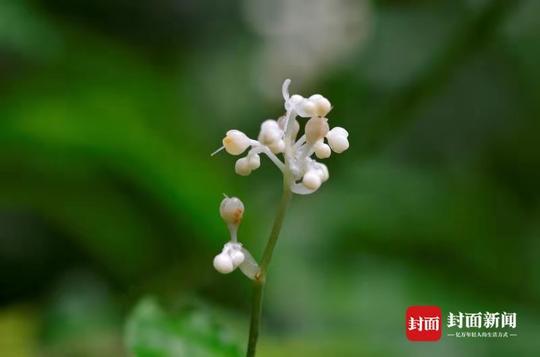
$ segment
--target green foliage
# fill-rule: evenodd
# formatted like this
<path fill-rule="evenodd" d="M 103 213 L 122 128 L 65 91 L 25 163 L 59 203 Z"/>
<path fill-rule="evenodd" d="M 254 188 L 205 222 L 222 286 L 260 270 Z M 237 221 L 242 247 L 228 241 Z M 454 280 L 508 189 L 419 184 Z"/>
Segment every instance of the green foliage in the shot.
<path fill-rule="evenodd" d="M 127 321 L 125 332 L 126 345 L 133 355 L 139 357 L 167 357 L 182 356 L 205 357 L 230 357 L 241 356 L 240 350 L 222 324 L 218 323 L 212 315 L 201 307 L 195 308 L 184 308 L 173 313 L 165 312 L 153 298 L 145 298 L 137 304 Z"/>

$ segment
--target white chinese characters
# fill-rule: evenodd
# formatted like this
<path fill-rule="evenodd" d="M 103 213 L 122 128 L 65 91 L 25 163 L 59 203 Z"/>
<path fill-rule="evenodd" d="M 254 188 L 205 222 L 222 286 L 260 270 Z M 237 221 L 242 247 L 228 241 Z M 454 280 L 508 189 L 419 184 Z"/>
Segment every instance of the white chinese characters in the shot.
<path fill-rule="evenodd" d="M 463 328 L 503 328 L 507 327 L 515 329 L 516 327 L 516 313 L 501 312 L 503 313 L 495 312 L 486 312 L 482 314 L 481 312 L 471 313 L 465 313 L 459 312 L 456 314 L 450 312 L 447 321 L 447 327 L 452 328 L 452 327 Z"/>
<path fill-rule="evenodd" d="M 500 312 L 481 311 L 475 312 L 449 312 L 446 319 L 446 335 L 458 338 L 506 338 L 518 336 L 517 331 L 517 313 L 504 311 Z M 407 308 L 405 319 L 406 325 L 406 335 L 409 341 L 438 341 L 441 337 L 444 327 L 443 315 L 440 307 L 436 306 L 411 306 Z"/>
<path fill-rule="evenodd" d="M 439 331 L 440 327 L 440 318 L 437 316 L 431 316 L 425 317 L 420 316 L 416 319 L 411 316 L 408 323 L 408 331 L 416 330 L 420 332 L 425 331 Z"/>

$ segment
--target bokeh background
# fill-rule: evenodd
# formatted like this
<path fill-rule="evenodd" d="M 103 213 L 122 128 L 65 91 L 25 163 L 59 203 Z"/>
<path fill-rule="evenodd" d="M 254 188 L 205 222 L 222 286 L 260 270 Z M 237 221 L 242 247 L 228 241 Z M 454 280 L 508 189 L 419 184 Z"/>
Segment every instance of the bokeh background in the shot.
<path fill-rule="evenodd" d="M 284 78 L 292 78 L 292 91 L 306 95 L 321 92 L 333 102 L 330 122 L 350 130 L 351 150 L 327 160 L 332 177 L 316 195 L 294 197 L 270 270 L 265 300 L 260 356 L 533 356 L 540 350 L 540 82 L 540 2 L 533 0 L 370 1 L 366 0 L 261 0 L 229 1 L 147 0 L 1 0 L 0 5 L 0 352 L 1 356 L 196 356 L 200 355 L 233 356 L 243 351 L 248 329 L 250 284 L 239 272 L 224 277 L 213 270 L 211 262 L 228 237 L 217 210 L 223 193 L 242 197 L 247 209 L 239 237 L 256 257 L 260 257 L 280 194 L 280 176 L 268 160 L 248 178 L 234 175 L 234 158 L 224 153 L 210 158 L 227 129 L 236 128 L 255 136 L 263 119 L 279 117 L 283 111 L 279 88 Z M 510 339 L 460 339 L 445 337 L 438 343 L 409 343 L 404 336 L 404 313 L 409 305 L 437 305 L 447 312 L 509 311 L 518 313 L 518 336 Z"/>

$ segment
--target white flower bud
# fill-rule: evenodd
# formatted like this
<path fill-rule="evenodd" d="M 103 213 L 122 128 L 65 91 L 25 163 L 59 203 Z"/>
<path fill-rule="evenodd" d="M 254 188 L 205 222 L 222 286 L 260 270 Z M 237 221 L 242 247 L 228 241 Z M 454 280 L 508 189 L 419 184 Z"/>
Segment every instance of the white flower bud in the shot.
<path fill-rule="evenodd" d="M 244 206 L 241 200 L 236 197 L 227 198 L 229 197 L 223 199 L 220 205 L 220 214 L 224 221 L 229 224 L 238 225 L 241 221 L 243 216 L 244 210 Z"/>
<path fill-rule="evenodd" d="M 273 153 L 276 154 L 283 152 L 285 149 L 285 144 L 284 140 L 280 140 L 268 146 Z"/>
<path fill-rule="evenodd" d="M 331 129 L 328 134 L 331 135 L 337 135 L 347 137 L 349 136 L 349 134 L 347 130 L 341 127 L 335 127 Z"/>
<path fill-rule="evenodd" d="M 300 125 L 298 121 L 295 118 L 294 121 L 288 125 L 292 125 L 291 132 L 291 136 L 292 138 L 296 138 L 300 129 Z M 283 116 L 278 119 L 278 123 L 280 127 L 284 132 L 285 130 L 285 117 Z M 292 118 L 289 120 L 293 120 Z"/>
<path fill-rule="evenodd" d="M 337 153 L 341 153 L 349 148 L 348 133 L 344 128 L 339 127 L 335 127 L 327 133 L 326 137 L 331 148 L 331 149 Z"/>
<path fill-rule="evenodd" d="M 248 161 L 248 165 L 250 170 L 255 170 L 259 168 L 261 163 L 260 162 L 260 156 L 257 154 L 251 154 L 247 156 Z"/>
<path fill-rule="evenodd" d="M 250 164 L 248 158 L 244 157 L 237 160 L 235 164 L 235 172 L 239 175 L 243 176 L 247 176 L 251 174 L 252 169 L 251 171 Z"/>
<path fill-rule="evenodd" d="M 315 94 L 308 98 L 310 102 L 313 103 L 314 107 L 312 114 L 316 115 L 317 116 L 323 117 L 327 115 L 331 109 L 331 104 L 328 99 L 323 96 L 319 94 Z"/>
<path fill-rule="evenodd" d="M 228 130 L 226 135 L 222 142 L 225 149 L 229 154 L 234 155 L 239 155 L 245 151 L 251 144 L 251 140 L 242 132 L 238 130 Z"/>
<path fill-rule="evenodd" d="M 326 118 L 317 117 L 313 117 L 307 121 L 305 128 L 306 140 L 309 144 L 314 144 L 325 137 L 329 131 L 329 126 Z"/>
<path fill-rule="evenodd" d="M 307 99 L 303 98 L 301 102 L 300 102 L 295 106 L 294 110 L 299 116 L 304 117 L 311 117 L 315 115 L 316 107 L 314 103 Z"/>
<path fill-rule="evenodd" d="M 231 250 L 229 254 L 230 257 L 233 265 L 235 269 L 237 267 L 244 262 L 245 257 L 241 250 L 240 251 L 241 248 L 238 249 L 232 250 Z"/>
<path fill-rule="evenodd" d="M 239 155 L 249 150 L 245 157 L 239 157 L 235 164 L 235 170 L 237 174 L 245 176 L 260 167 L 261 163 L 260 155 L 265 154 L 279 169 L 290 182 L 290 190 L 297 194 L 310 194 L 317 190 L 329 177 L 328 167 L 314 160 L 313 154 L 319 159 L 326 159 L 332 155 L 332 151 L 339 153 L 349 149 L 348 133 L 345 129 L 337 127 L 330 130 L 326 116 L 332 109 L 331 101 L 319 94 L 315 94 L 307 98 L 297 94 L 290 96 L 289 91 L 290 79 L 283 81 L 282 90 L 286 111 L 285 115 L 276 120 L 270 119 L 264 121 L 261 125 L 257 140 L 252 140 L 242 132 L 237 130 L 229 130 L 223 140 L 223 146 L 216 151 L 212 155 L 224 149 L 232 155 Z M 239 263 L 241 259 L 241 254 L 237 254 L 238 248 L 231 246 L 229 250 L 224 250 L 231 259 L 233 254 L 235 258 L 233 266 L 246 270 L 245 274 L 253 278 L 258 268 L 256 263 L 248 262 L 247 254 L 243 263 Z M 243 204 L 237 218 L 231 218 L 222 212 L 222 216 L 226 220 L 230 235 L 230 242 L 239 244 L 237 239 L 238 225 L 242 219 L 243 209 Z M 296 119 L 300 117 L 307 119 L 302 136 L 297 140 L 301 127 Z M 282 158 L 278 157 L 280 153 L 284 154 Z"/>
<path fill-rule="evenodd" d="M 331 156 L 331 148 L 321 140 L 314 145 L 314 147 L 315 155 L 320 159 L 325 159 Z"/>
<path fill-rule="evenodd" d="M 321 163 L 317 163 L 316 166 L 317 171 L 323 182 L 327 181 L 329 178 L 329 173 L 328 169 L 326 165 Z"/>
<path fill-rule="evenodd" d="M 233 261 L 229 255 L 223 252 L 222 252 L 215 257 L 213 261 L 213 265 L 215 269 L 219 272 L 223 274 L 226 274 L 231 273 L 234 269 Z"/>
<path fill-rule="evenodd" d="M 316 190 L 321 186 L 322 182 L 322 180 L 320 176 L 317 171 L 313 170 L 309 170 L 304 174 L 303 181 L 303 185 L 307 188 L 311 190 Z"/>
<path fill-rule="evenodd" d="M 271 119 L 264 121 L 261 125 L 261 129 L 258 137 L 258 141 L 265 145 L 271 145 L 281 139 L 283 134 L 283 130 L 278 125 L 277 121 Z"/>
<path fill-rule="evenodd" d="M 285 109 L 288 110 L 296 110 L 295 108 L 299 106 L 304 100 L 305 98 L 300 95 L 296 94 L 292 96 L 285 102 Z"/>
<path fill-rule="evenodd" d="M 349 142 L 347 138 L 342 136 L 338 136 L 333 139 L 334 140 L 329 140 L 329 143 L 334 152 L 338 153 L 342 153 L 343 152 L 349 148 Z"/>

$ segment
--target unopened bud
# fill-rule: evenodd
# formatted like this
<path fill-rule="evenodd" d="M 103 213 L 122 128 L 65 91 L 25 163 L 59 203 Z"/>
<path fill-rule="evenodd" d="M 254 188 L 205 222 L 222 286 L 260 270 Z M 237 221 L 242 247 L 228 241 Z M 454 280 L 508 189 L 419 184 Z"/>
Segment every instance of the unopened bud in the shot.
<path fill-rule="evenodd" d="M 322 182 L 320 175 L 315 171 L 313 170 L 309 170 L 304 174 L 303 181 L 302 181 L 305 187 L 311 190 L 316 190 L 321 186 Z"/>
<path fill-rule="evenodd" d="M 261 163 L 260 160 L 260 156 L 257 154 L 251 154 L 247 156 L 248 163 L 248 167 L 249 165 L 250 170 L 255 170 L 259 168 Z"/>
<path fill-rule="evenodd" d="M 232 250 L 229 255 L 232 261 L 233 267 L 235 268 L 237 267 L 244 262 L 245 258 L 245 257 L 241 250 Z"/>
<path fill-rule="evenodd" d="M 251 140 L 242 132 L 238 130 L 229 130 L 226 135 L 222 142 L 225 149 L 229 154 L 234 155 L 239 155 L 245 151 L 251 144 Z"/>
<path fill-rule="evenodd" d="M 270 145 L 276 142 L 282 138 L 283 132 L 276 121 L 271 119 L 263 122 L 261 125 L 260 133 L 258 137 L 258 141 L 265 145 Z"/>
<path fill-rule="evenodd" d="M 321 140 L 317 142 L 314 146 L 315 155 L 320 159 L 325 159 L 331 156 L 331 148 Z"/>
<path fill-rule="evenodd" d="M 238 225 L 241 221 L 243 216 L 244 210 L 244 206 L 241 200 L 235 197 L 227 198 L 223 199 L 220 205 L 220 214 L 224 221 L 229 224 Z"/>
<path fill-rule="evenodd" d="M 215 269 L 219 272 L 223 274 L 227 274 L 232 272 L 235 268 L 232 260 L 227 253 L 223 252 L 222 252 L 215 257 L 213 261 L 213 265 Z"/>
<path fill-rule="evenodd" d="M 268 146 L 271 151 L 275 154 L 277 154 L 283 152 L 285 149 L 285 144 L 284 140 L 280 140 Z"/>
<path fill-rule="evenodd" d="M 314 103 L 309 100 L 305 98 L 303 98 L 295 107 L 294 109 L 297 114 L 302 117 L 310 117 L 315 116 L 316 107 Z"/>
<path fill-rule="evenodd" d="M 239 175 L 243 176 L 247 176 L 250 175 L 251 171 L 250 165 L 248 159 L 245 157 L 237 160 L 235 164 L 235 172 Z"/>
<path fill-rule="evenodd" d="M 296 138 L 300 129 L 300 125 L 298 121 L 298 120 L 291 118 L 288 120 L 293 121 L 287 125 L 291 126 L 291 136 L 293 139 Z M 281 129 L 284 131 L 286 130 L 285 125 L 285 117 L 283 116 L 278 119 L 278 123 Z"/>
<path fill-rule="evenodd" d="M 339 127 L 335 127 L 327 133 L 326 137 L 331 148 L 331 149 L 337 153 L 341 153 L 349 148 L 348 133 L 344 128 Z"/>
<path fill-rule="evenodd" d="M 326 118 L 317 117 L 313 117 L 307 121 L 305 128 L 306 140 L 309 144 L 314 144 L 325 137 L 329 131 L 329 126 Z"/>
<path fill-rule="evenodd" d="M 285 109 L 289 110 L 291 109 L 295 109 L 303 102 L 305 98 L 300 95 L 296 94 L 294 96 L 293 94 L 285 104 Z"/>
<path fill-rule="evenodd" d="M 330 112 L 331 108 L 331 104 L 328 99 L 323 96 L 319 94 L 316 94 L 309 97 L 309 101 L 313 103 L 314 105 L 314 109 L 313 114 L 317 116 L 323 117 L 325 116 Z"/>
<path fill-rule="evenodd" d="M 315 168 L 320 177 L 323 182 L 327 181 L 329 178 L 329 171 L 326 165 L 321 163 L 316 163 Z"/>

